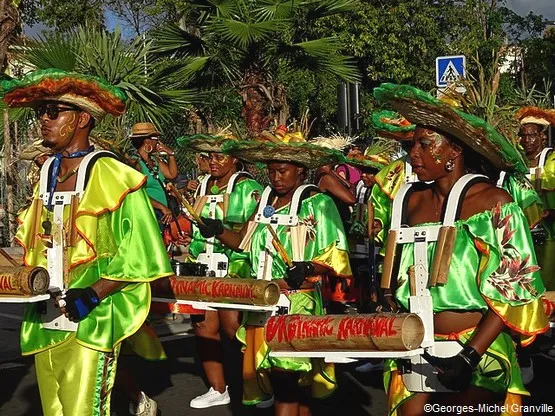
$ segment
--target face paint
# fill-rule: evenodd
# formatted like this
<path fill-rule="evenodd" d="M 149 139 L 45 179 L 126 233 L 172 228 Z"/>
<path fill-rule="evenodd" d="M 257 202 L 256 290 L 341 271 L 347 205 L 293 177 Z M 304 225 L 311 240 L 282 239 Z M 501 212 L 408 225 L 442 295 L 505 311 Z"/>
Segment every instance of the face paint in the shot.
<path fill-rule="evenodd" d="M 430 153 L 436 164 L 441 164 L 442 160 L 440 147 L 443 142 L 443 137 L 438 133 L 429 131 L 426 135 L 428 140 L 424 139 L 421 141 L 422 145 L 427 147 L 427 149 Z"/>

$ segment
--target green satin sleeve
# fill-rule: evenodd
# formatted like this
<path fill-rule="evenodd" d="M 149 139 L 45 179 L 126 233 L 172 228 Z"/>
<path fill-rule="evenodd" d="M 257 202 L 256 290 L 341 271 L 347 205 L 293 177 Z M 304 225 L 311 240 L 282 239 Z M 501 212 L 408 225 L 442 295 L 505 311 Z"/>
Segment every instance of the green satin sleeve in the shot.
<path fill-rule="evenodd" d="M 507 326 L 527 336 L 536 334 L 546 329 L 548 323 L 539 298 L 545 290 L 540 275 L 529 229 L 525 217 L 517 203 L 512 202 L 475 215 L 466 220 L 456 222 L 457 233 L 447 283 L 430 288 L 435 312 L 447 310 L 480 310 L 484 312 L 491 309 L 501 316 Z M 414 263 L 413 244 L 404 244 L 402 250 L 396 298 L 407 308 L 409 296 L 408 270 Z M 436 244 L 431 242 L 428 246 L 428 260 L 431 265 Z"/>
<path fill-rule="evenodd" d="M 111 214 L 110 222 L 113 237 L 117 250 L 114 256 L 107 261 L 105 267 L 101 268 L 100 277 L 108 279 L 129 282 L 149 282 L 159 277 L 173 274 L 169 259 L 160 235 L 158 224 L 147 194 L 143 188 L 127 195 L 119 209 Z"/>
<path fill-rule="evenodd" d="M 381 225 L 381 230 L 376 234 L 375 238 L 376 242 L 383 244 L 386 238 L 387 232 L 390 227 L 392 206 L 393 201 L 386 195 L 378 185 L 374 185 L 371 192 L 370 200 L 374 208 L 374 219 L 378 221 Z"/>
<path fill-rule="evenodd" d="M 504 181 L 502 187 L 507 191 L 522 210 L 527 220 L 530 229 L 535 227 L 540 222 L 544 216 L 544 209 L 542 200 L 528 179 L 523 175 L 518 173 L 512 174 L 507 173 Z"/>
<path fill-rule="evenodd" d="M 229 197 L 229 206 L 225 218 L 224 227 L 238 231 L 242 226 L 251 216 L 258 204 L 257 200 L 262 190 L 262 186 L 252 179 L 245 179 L 236 183 Z M 229 267 L 228 274 L 230 277 L 243 278 L 250 277 L 251 268 L 248 253 L 236 252 L 225 247 L 216 239 L 214 245 L 214 252 L 226 254 L 229 260 Z M 194 260 L 202 253 L 206 252 L 206 240 L 200 233 L 197 227 L 193 224 L 193 237 L 189 248 L 189 252 Z M 224 220 L 223 204 L 217 204 L 214 217 L 221 220 Z M 201 216 L 210 217 L 209 204 L 206 204 L 202 211 Z"/>
<path fill-rule="evenodd" d="M 303 261 L 315 261 L 321 263 L 330 269 L 338 276 L 352 276 L 348 258 L 348 243 L 338 210 L 330 197 L 321 192 L 303 200 L 299 212 L 299 222 L 307 226 L 307 235 Z M 256 276 L 261 252 L 265 251 L 267 230 L 265 224 L 258 224 L 252 238 L 250 251 L 252 268 L 251 275 Z M 279 225 L 276 231 L 280 241 L 291 258 L 293 259 L 291 239 L 288 226 Z M 286 266 L 282 258 L 274 254 L 274 260 L 272 266 L 272 279 L 282 279 L 286 273 Z M 285 206 L 276 212 L 280 214 L 289 214 L 289 206 Z"/>
<path fill-rule="evenodd" d="M 261 185 L 256 181 L 252 179 L 245 179 L 238 182 L 235 186 L 229 200 L 229 206 L 226 217 L 226 222 L 230 227 L 234 224 L 242 225 L 250 218 L 257 206 L 259 197 L 263 189 Z"/>

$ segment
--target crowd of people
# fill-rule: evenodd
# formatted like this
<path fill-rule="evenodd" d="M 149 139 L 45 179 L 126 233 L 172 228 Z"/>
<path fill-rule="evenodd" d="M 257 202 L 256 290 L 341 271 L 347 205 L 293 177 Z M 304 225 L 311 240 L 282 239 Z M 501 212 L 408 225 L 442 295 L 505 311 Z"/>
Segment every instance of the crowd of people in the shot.
<path fill-rule="evenodd" d="M 228 308 L 210 312 L 168 302 L 161 306 L 151 302 L 151 282 L 174 275 L 275 280 L 287 305 L 279 313 L 307 315 L 394 313 L 410 311 L 419 278 L 424 279 L 432 300 L 435 343 L 457 340 L 461 348 L 451 355 L 427 357 L 439 380 L 437 391 L 414 389 L 403 376 L 403 359 L 361 361 L 358 371 L 382 369 L 390 415 L 423 415 L 426 404 L 519 404 L 531 375 L 530 349 L 555 356 L 553 341 L 547 336 L 552 305 L 544 293 L 555 290 L 555 153 L 547 145 L 547 129 L 555 124 L 555 111 L 525 106 L 514 115 L 520 127 L 516 144 L 482 120 L 411 86 L 384 84 L 374 91 L 375 98 L 390 110 L 376 112 L 371 119 L 377 135 L 370 143 L 338 135 L 309 139 L 309 132 L 276 125 L 248 140 L 224 130 L 177 139 L 178 145 L 195 157 L 199 177 L 181 182 L 174 150 L 165 144 L 161 132 L 147 120 L 131 126 L 131 151 L 123 157 L 105 150 L 91 132 L 107 113 L 116 118 L 125 111 L 126 96 L 119 89 L 93 77 L 53 69 L 33 72 L 21 79 L 1 82 L 3 100 L 11 107 L 33 107 L 43 135 L 19 156 L 31 161 L 32 203 L 20 212 L 16 240 L 24 249 L 23 264 L 47 268 L 51 276 L 51 300 L 27 304 L 21 332 L 22 354 L 33 355 L 44 415 L 110 415 L 110 398 L 113 388 L 123 391 L 129 399 L 131 415 L 156 415 L 157 403 L 142 392 L 127 368 L 118 364 L 119 353 L 130 352 L 151 360 L 166 358 L 163 348 L 147 321 L 151 310 L 191 314 L 199 359 L 209 384 L 208 391 L 189 402 L 194 409 L 231 403 L 224 371 L 222 336 L 229 338 L 243 357 L 243 404 L 274 408 L 276 416 L 310 416 L 313 399 L 329 397 L 338 387 L 332 364 L 310 356 L 290 358 L 272 355 L 264 336 L 265 328 L 248 312 Z M 435 226 L 454 229 L 450 251 L 446 255 L 439 236 L 395 241 L 396 231 L 430 230 Z M 442 282 L 432 282 L 432 263 L 445 271 Z"/>

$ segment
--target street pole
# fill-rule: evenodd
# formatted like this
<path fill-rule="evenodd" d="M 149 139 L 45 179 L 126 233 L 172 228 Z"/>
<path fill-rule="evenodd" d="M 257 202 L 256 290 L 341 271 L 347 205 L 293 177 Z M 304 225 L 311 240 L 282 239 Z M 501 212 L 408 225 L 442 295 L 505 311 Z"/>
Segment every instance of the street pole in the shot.
<path fill-rule="evenodd" d="M 6 180 L 6 187 L 7 205 L 5 211 L 7 220 L 8 238 L 9 245 L 13 246 L 13 238 L 15 234 L 14 225 L 15 227 L 14 208 L 14 185 L 12 171 L 12 152 L 13 152 L 11 140 L 9 118 L 8 110 L 4 109 L 4 124 L 4 176 Z"/>

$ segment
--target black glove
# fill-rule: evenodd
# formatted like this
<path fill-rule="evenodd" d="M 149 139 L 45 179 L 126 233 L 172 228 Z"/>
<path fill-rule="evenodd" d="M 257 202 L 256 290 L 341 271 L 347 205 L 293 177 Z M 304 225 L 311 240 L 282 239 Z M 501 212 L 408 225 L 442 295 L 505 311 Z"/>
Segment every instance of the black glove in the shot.
<path fill-rule="evenodd" d="M 293 262 L 293 266 L 288 268 L 286 277 L 284 279 L 285 281 L 291 288 L 296 289 L 300 288 L 306 278 L 313 275 L 315 270 L 314 265 L 310 262 Z"/>
<path fill-rule="evenodd" d="M 204 238 L 210 238 L 222 234 L 224 230 L 223 224 L 221 220 L 201 217 L 203 224 L 197 224 L 197 228 L 198 227 L 201 234 Z"/>
<path fill-rule="evenodd" d="M 461 352 L 455 356 L 445 358 L 435 357 L 429 362 L 438 369 L 438 380 L 447 388 L 454 391 L 464 391 L 470 384 L 474 370 L 481 360 L 481 356 L 471 346 L 465 346 Z"/>
<path fill-rule="evenodd" d="M 100 298 L 92 287 L 88 287 L 83 289 L 69 289 L 62 298 L 66 303 L 65 308 L 70 320 L 77 322 L 85 318 L 100 302 Z"/>

